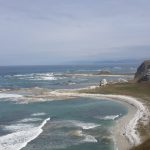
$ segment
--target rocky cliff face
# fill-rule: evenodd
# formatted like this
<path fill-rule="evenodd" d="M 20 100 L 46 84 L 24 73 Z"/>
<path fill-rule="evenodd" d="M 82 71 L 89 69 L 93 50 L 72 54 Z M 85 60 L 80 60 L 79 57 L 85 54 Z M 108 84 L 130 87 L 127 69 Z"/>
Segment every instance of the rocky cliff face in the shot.
<path fill-rule="evenodd" d="M 150 60 L 147 60 L 145 61 L 139 66 L 135 75 L 135 79 L 137 82 L 146 81 L 150 81 Z"/>

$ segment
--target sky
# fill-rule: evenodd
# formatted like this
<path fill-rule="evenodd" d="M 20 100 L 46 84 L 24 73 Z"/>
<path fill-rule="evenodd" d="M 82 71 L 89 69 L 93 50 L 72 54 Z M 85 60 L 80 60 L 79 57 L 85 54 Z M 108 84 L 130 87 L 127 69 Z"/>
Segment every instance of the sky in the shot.
<path fill-rule="evenodd" d="M 150 0 L 0 0 L 0 65 L 42 65 L 65 64 L 78 61 L 97 61 L 131 59 L 150 59 Z"/>

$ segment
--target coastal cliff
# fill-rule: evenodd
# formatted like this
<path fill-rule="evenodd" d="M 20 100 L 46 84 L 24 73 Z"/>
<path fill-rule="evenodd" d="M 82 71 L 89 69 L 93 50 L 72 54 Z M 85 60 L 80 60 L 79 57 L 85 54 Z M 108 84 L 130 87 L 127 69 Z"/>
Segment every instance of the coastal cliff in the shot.
<path fill-rule="evenodd" d="M 149 81 L 150 81 L 150 60 L 145 60 L 138 68 L 134 78 L 136 82 Z"/>

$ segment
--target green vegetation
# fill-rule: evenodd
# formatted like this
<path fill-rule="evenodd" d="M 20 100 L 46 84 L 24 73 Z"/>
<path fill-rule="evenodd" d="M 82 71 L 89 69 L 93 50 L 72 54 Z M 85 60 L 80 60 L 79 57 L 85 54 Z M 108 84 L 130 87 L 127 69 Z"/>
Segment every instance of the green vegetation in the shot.
<path fill-rule="evenodd" d="M 133 148 L 130 150 L 150 150 L 150 140 L 149 139 L 147 140 L 140 145 Z"/>
<path fill-rule="evenodd" d="M 96 94 L 96 93 L 105 94 L 117 94 L 133 96 L 139 98 L 143 98 L 141 99 L 148 100 L 150 103 L 150 83 L 135 83 L 132 82 L 128 83 L 123 83 L 109 84 L 105 86 L 98 87 L 94 89 L 92 89 L 80 90 L 79 92 L 91 93 Z"/>

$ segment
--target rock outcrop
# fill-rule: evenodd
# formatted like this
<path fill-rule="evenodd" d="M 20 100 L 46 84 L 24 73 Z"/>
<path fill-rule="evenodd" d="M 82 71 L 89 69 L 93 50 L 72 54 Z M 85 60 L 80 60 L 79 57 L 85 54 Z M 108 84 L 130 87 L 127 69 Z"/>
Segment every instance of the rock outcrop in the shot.
<path fill-rule="evenodd" d="M 104 86 L 108 84 L 108 83 L 106 79 L 102 79 L 100 82 L 99 86 Z"/>
<path fill-rule="evenodd" d="M 128 80 L 121 78 L 119 78 L 118 81 L 120 83 L 127 83 L 128 81 Z"/>
<path fill-rule="evenodd" d="M 139 66 L 135 75 L 135 78 L 134 78 L 136 82 L 146 81 L 150 81 L 150 60 L 147 60 L 145 61 Z"/>

